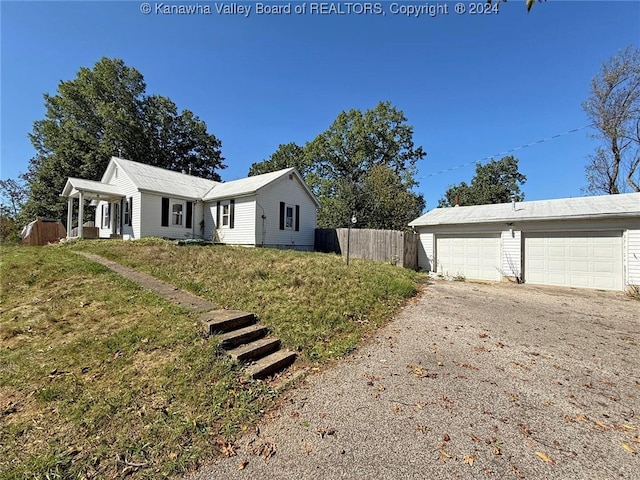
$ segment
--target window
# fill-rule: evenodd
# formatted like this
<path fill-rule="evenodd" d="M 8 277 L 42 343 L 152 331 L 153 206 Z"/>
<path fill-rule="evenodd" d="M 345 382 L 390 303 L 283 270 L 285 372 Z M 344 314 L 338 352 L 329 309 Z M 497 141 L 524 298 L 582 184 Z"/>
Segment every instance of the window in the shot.
<path fill-rule="evenodd" d="M 293 216 L 294 208 L 291 206 L 286 206 L 285 223 L 285 228 L 288 229 L 293 229 Z"/>
<path fill-rule="evenodd" d="M 181 226 L 183 223 L 183 204 L 181 203 L 176 203 L 172 204 L 172 225 L 177 225 Z"/>
<path fill-rule="evenodd" d="M 280 202 L 280 215 L 279 230 L 292 230 L 299 231 L 300 223 L 300 205 L 289 205 L 284 202 Z"/>
<path fill-rule="evenodd" d="M 227 201 L 217 201 L 217 207 L 216 228 L 228 227 L 230 229 L 234 229 L 235 205 L 235 201 L 236 200 L 232 199 Z"/>
<path fill-rule="evenodd" d="M 130 211 L 129 207 L 130 205 L 128 200 L 127 200 L 123 202 L 124 208 L 123 207 L 124 220 L 124 225 L 131 225 L 130 220 Z"/>
<path fill-rule="evenodd" d="M 103 229 L 110 228 L 110 204 L 103 204 L 102 207 L 102 227 Z"/>
<path fill-rule="evenodd" d="M 222 207 L 222 226 L 227 226 L 229 225 L 230 215 L 230 208 L 229 204 L 223 204 Z"/>

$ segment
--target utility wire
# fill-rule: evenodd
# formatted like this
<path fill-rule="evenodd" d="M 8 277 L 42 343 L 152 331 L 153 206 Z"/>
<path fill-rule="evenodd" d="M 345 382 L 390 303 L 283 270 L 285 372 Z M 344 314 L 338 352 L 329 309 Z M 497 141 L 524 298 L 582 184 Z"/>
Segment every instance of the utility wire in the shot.
<path fill-rule="evenodd" d="M 507 154 L 515 152 L 522 149 L 547 142 L 551 140 L 577 132 L 593 126 L 593 123 L 579 128 L 574 129 L 558 134 L 508 150 L 485 157 L 481 159 L 465 163 L 418 177 L 415 179 L 422 179 L 435 176 L 441 174 L 461 168 L 473 165 L 477 163 L 482 163 L 489 160 L 493 160 L 494 157 L 503 156 Z"/>

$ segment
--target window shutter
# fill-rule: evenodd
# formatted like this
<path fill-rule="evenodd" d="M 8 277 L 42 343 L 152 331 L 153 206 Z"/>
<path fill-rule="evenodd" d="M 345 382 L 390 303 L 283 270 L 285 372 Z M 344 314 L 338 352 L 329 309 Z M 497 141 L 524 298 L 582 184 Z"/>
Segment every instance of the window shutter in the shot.
<path fill-rule="evenodd" d="M 163 197 L 162 200 L 162 209 L 161 222 L 161 226 L 166 227 L 170 226 L 169 225 L 169 198 Z"/>
<path fill-rule="evenodd" d="M 284 202 L 280 202 L 280 208 L 279 225 L 279 229 L 284 231 L 285 227 L 285 204 Z"/>
<path fill-rule="evenodd" d="M 107 206 L 107 217 L 108 221 L 106 227 L 110 229 L 112 224 L 111 213 L 111 203 L 108 203 Z"/>
<path fill-rule="evenodd" d="M 125 224 L 124 221 L 124 216 L 123 211 L 124 213 L 124 208 L 125 198 L 121 198 L 120 203 L 120 227 L 119 225 L 120 231 L 121 231 Z"/>
<path fill-rule="evenodd" d="M 220 228 L 221 212 L 221 202 L 219 201 L 217 201 L 217 207 L 216 224 L 216 228 Z"/>
<path fill-rule="evenodd" d="M 186 223 L 185 227 L 188 228 L 192 228 L 192 222 L 193 206 L 193 202 L 189 201 L 188 201 L 186 205 Z"/>
<path fill-rule="evenodd" d="M 236 200 L 232 199 L 230 201 L 230 211 L 229 228 L 232 229 L 234 228 L 234 221 L 235 205 L 235 201 Z"/>
<path fill-rule="evenodd" d="M 295 231 L 299 231 L 299 227 L 300 211 L 300 207 L 301 206 L 297 205 L 295 207 Z"/>
<path fill-rule="evenodd" d="M 129 197 L 129 211 L 128 226 L 132 226 L 133 207 L 133 197 Z"/>
<path fill-rule="evenodd" d="M 107 226 L 105 224 L 106 220 L 106 205 L 103 204 L 101 207 L 101 227 L 104 228 Z"/>

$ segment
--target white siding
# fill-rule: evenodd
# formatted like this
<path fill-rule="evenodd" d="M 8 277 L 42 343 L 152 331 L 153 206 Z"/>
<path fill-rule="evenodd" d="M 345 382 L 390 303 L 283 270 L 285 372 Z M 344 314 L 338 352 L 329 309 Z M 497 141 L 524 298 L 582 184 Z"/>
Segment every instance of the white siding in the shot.
<path fill-rule="evenodd" d="M 502 249 L 502 275 L 506 277 L 521 278 L 521 258 L 522 246 L 521 242 L 522 236 L 520 231 L 514 229 L 502 231 L 501 237 Z"/>
<path fill-rule="evenodd" d="M 123 236 L 130 238 L 141 238 L 140 219 L 141 207 L 141 195 L 137 188 L 128 176 L 120 169 L 113 169 L 108 177 L 104 178 L 102 182 L 118 186 L 122 189 L 126 199 L 133 198 L 133 213 L 132 226 L 125 225 L 122 230 Z M 102 219 L 101 215 L 102 209 L 101 205 L 106 204 L 106 202 L 99 202 L 96 213 L 95 225 L 100 228 L 99 235 L 102 238 L 108 238 L 113 233 L 111 228 L 105 229 L 102 228 Z M 114 211 L 112 206 L 112 213 Z"/>
<path fill-rule="evenodd" d="M 305 250 L 312 250 L 314 246 L 314 239 L 316 224 L 316 205 L 293 174 L 291 179 L 286 176 L 262 188 L 256 197 L 257 209 L 255 221 L 256 239 L 256 244 L 267 247 L 290 248 Z M 292 229 L 280 230 L 280 202 L 284 202 L 289 205 L 300 205 L 299 226 L 299 232 Z"/>
<path fill-rule="evenodd" d="M 216 230 L 217 236 L 215 240 L 221 243 L 233 245 L 255 246 L 256 242 L 254 229 L 256 212 L 255 201 L 255 196 L 239 198 L 234 199 L 234 227 L 233 229 L 228 226 L 221 226 Z M 217 201 L 207 202 L 207 220 L 204 222 L 214 226 L 217 218 Z M 207 231 L 209 235 L 213 234 L 213 228 L 209 226 Z M 229 201 L 224 199 L 222 202 Z M 210 236 L 207 239 L 213 238 Z"/>
<path fill-rule="evenodd" d="M 426 271 L 433 271 L 434 247 L 434 233 L 419 233 L 418 254 L 418 266 Z"/>
<path fill-rule="evenodd" d="M 629 285 L 640 286 L 640 228 L 626 231 L 626 269 L 627 275 L 626 284 Z"/>
<path fill-rule="evenodd" d="M 141 204 L 137 212 L 143 211 L 141 237 L 161 237 L 181 239 L 184 238 L 201 238 L 200 222 L 202 215 L 202 206 L 194 202 L 194 207 L 191 228 L 186 228 L 186 204 L 187 200 L 168 197 L 164 198 L 170 198 L 169 226 L 162 227 L 162 195 L 147 193 L 142 193 L 141 198 Z M 171 206 L 173 202 L 180 202 L 184 204 L 183 213 L 183 221 L 182 226 L 172 225 L 171 216 Z M 136 220 L 136 206 L 134 201 L 134 223 Z"/>

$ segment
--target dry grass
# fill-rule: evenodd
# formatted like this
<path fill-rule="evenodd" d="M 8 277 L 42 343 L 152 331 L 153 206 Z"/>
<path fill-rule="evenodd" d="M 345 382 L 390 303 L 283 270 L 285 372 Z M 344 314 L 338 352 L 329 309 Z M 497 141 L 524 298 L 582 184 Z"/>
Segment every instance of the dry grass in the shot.
<path fill-rule="evenodd" d="M 415 274 L 395 267 L 356 261 L 347 269 L 340 258 L 327 255 L 222 247 L 178 247 L 163 241 L 138 242 L 82 242 L 76 246 L 36 247 L 2 247 L 2 288 L 0 302 L 0 479 L 43 478 L 161 478 L 175 476 L 197 467 L 205 459 L 218 454 L 221 439 L 232 439 L 273 405 L 276 394 L 266 383 L 246 380 L 240 368 L 217 350 L 215 343 L 202 338 L 196 316 L 168 302 L 75 253 L 73 249 L 87 249 L 169 281 L 224 306 L 253 311 L 292 348 L 311 361 L 336 358 L 354 347 L 361 336 L 390 317 L 405 297 L 415 293 Z"/>

